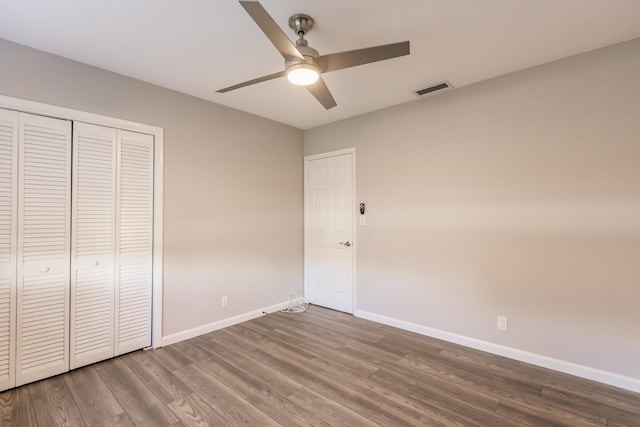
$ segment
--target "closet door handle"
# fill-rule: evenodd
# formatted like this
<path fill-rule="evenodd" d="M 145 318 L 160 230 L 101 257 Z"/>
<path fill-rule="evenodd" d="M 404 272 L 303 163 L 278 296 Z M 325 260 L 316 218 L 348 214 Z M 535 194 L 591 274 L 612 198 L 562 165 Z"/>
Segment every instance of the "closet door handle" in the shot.
<path fill-rule="evenodd" d="M 40 271 L 42 273 L 46 273 L 50 271 L 50 267 L 46 266 L 43 266 Z"/>
<path fill-rule="evenodd" d="M 99 265 L 99 261 L 95 260 L 97 261 L 92 262 L 92 266 L 94 266 L 94 267 Z"/>
<path fill-rule="evenodd" d="M 350 247 L 351 245 L 352 244 L 348 241 L 344 242 L 339 242 L 340 245 L 345 245 L 343 246 Z"/>

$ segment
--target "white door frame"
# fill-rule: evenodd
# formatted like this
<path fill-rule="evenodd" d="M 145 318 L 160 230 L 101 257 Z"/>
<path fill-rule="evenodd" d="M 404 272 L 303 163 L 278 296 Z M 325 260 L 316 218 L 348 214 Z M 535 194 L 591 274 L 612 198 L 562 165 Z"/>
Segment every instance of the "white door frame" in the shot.
<path fill-rule="evenodd" d="M 340 156 L 350 154 L 352 163 L 352 180 L 353 188 L 351 205 L 352 205 L 351 215 L 352 227 L 352 235 L 350 239 L 352 243 L 352 296 L 352 313 L 356 313 L 357 300 L 356 298 L 357 294 L 356 290 L 357 286 L 356 277 L 356 256 L 357 244 L 356 240 L 357 230 L 356 202 L 357 198 L 356 173 L 356 150 L 354 146 L 350 148 L 306 156 L 304 158 L 304 294 L 308 295 L 308 283 L 307 272 L 309 271 L 308 264 L 308 233 L 307 214 L 308 204 L 307 200 L 308 192 L 308 166 L 310 161 Z"/>
<path fill-rule="evenodd" d="M 164 147 L 164 129 L 160 127 L 138 123 L 106 116 L 17 98 L 0 95 L 0 108 L 63 119 L 83 122 L 126 130 L 153 135 L 154 139 L 154 207 L 153 232 L 152 317 L 152 342 L 151 347 L 156 348 L 162 345 L 163 293 L 163 183 Z"/>

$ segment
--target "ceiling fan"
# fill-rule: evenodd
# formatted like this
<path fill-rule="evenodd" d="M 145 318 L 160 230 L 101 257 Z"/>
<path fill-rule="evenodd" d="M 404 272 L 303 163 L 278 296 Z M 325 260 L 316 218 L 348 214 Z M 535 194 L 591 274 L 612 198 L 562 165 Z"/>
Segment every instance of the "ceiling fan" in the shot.
<path fill-rule="evenodd" d="M 291 83 L 307 87 L 308 91 L 328 110 L 337 104 L 320 74 L 406 55 L 410 54 L 410 45 L 408 41 L 325 55 L 321 55 L 314 49 L 308 46 L 308 42 L 304 37 L 313 27 L 314 21 L 310 16 L 303 14 L 293 15 L 289 20 L 289 25 L 299 38 L 294 44 L 285 34 L 258 1 L 240 1 L 240 3 L 285 59 L 285 70 L 227 87 L 216 92 L 223 93 L 258 83 L 281 77 L 286 75 Z"/>

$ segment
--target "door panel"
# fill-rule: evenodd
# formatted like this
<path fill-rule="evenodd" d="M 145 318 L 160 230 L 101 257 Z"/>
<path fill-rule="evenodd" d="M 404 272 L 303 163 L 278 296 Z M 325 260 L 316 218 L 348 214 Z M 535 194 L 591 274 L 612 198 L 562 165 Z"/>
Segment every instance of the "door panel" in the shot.
<path fill-rule="evenodd" d="M 353 309 L 353 226 L 354 215 L 353 154 L 349 153 L 305 160 L 305 277 L 305 296 L 312 303 L 351 313 Z"/>
<path fill-rule="evenodd" d="M 71 123 L 67 121 L 20 113 L 19 172 L 19 190 L 21 194 L 18 204 L 17 318 L 16 373 L 16 386 L 69 370 L 68 346 L 69 342 L 69 291 L 70 219 Z"/>
<path fill-rule="evenodd" d="M 71 267 L 72 272 L 71 283 L 70 366 L 72 369 L 112 357 L 114 353 L 114 280 L 115 224 L 116 138 L 116 129 L 76 122 L 74 126 L 73 187 L 73 229 Z"/>
<path fill-rule="evenodd" d="M 17 200 L 18 129 L 19 113 L 0 109 L 0 391 L 15 386 L 15 339 L 16 291 Z"/>
<path fill-rule="evenodd" d="M 118 155 L 116 249 L 116 332 L 115 355 L 121 354 L 151 345 L 151 328 L 153 229 L 153 136 L 118 130 Z"/>

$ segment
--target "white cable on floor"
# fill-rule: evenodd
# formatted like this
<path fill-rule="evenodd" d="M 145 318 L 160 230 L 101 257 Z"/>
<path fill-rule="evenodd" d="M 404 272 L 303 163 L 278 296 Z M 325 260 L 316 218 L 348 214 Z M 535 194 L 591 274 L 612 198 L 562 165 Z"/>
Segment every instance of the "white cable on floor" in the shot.
<path fill-rule="evenodd" d="M 289 306 L 282 309 L 281 312 L 292 313 L 300 313 L 305 312 L 308 307 L 308 302 L 303 298 L 298 298 L 298 295 L 294 292 L 289 295 Z M 298 304 L 294 304 L 295 300 L 299 300 Z"/>

